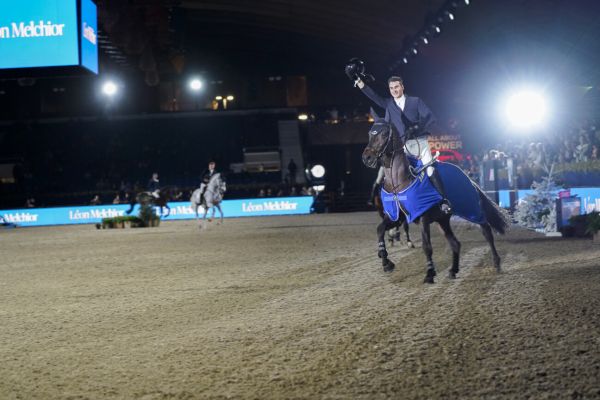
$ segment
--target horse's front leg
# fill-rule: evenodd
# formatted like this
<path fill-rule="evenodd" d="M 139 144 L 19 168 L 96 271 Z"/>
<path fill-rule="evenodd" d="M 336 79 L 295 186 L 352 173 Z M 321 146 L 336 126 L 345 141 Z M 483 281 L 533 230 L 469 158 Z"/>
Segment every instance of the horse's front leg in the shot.
<path fill-rule="evenodd" d="M 222 224 L 223 222 L 223 214 L 220 204 L 216 205 L 217 209 L 218 208 L 220 216 L 220 222 L 218 223 Z"/>
<path fill-rule="evenodd" d="M 124 212 L 129 215 L 133 210 L 136 203 L 134 200 L 133 202 L 130 202 L 129 206 L 131 207 L 126 211 Z"/>
<path fill-rule="evenodd" d="M 432 247 L 431 243 L 430 222 L 427 218 L 422 218 L 421 224 L 422 244 L 423 250 L 426 256 L 427 262 L 426 277 L 425 275 L 424 283 L 434 283 L 434 278 L 436 275 L 435 267 L 432 258 Z"/>
<path fill-rule="evenodd" d="M 446 239 L 451 247 L 453 256 L 452 266 L 449 272 L 448 277 L 452 279 L 456 279 L 456 275 L 459 271 L 459 261 L 461 245 L 456 237 L 453 232 L 450 225 L 450 215 L 438 222 L 443 231 Z"/>
<path fill-rule="evenodd" d="M 377 228 L 378 240 L 378 257 L 382 259 L 382 264 L 384 272 L 390 272 L 394 270 L 395 264 L 388 259 L 388 255 L 385 244 L 385 237 L 386 231 L 395 223 L 390 220 L 387 214 Z"/>

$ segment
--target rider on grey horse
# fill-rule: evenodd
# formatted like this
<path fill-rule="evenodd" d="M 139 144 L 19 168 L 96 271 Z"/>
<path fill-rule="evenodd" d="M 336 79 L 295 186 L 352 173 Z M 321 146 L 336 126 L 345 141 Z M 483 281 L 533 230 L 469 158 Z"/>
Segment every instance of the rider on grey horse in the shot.
<path fill-rule="evenodd" d="M 207 186 L 210 181 L 210 180 L 217 172 L 215 166 L 216 168 L 216 164 L 213 160 L 208 163 L 208 167 L 202 174 L 201 183 L 200 187 L 201 191 L 200 200 L 201 198 L 201 204 L 204 205 L 205 201 L 204 196 Z"/>
<path fill-rule="evenodd" d="M 160 190 L 160 186 L 158 177 L 158 173 L 154 172 L 151 178 L 148 183 L 147 188 L 148 192 L 155 198 L 159 198 Z"/>

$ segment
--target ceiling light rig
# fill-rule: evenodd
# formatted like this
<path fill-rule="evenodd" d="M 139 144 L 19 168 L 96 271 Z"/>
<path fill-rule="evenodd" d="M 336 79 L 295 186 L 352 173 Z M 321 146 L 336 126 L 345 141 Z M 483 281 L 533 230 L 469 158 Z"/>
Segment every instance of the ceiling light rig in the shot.
<path fill-rule="evenodd" d="M 391 63 L 390 70 L 394 70 L 408 64 L 411 57 L 416 57 L 420 51 L 419 46 L 430 45 L 434 38 L 439 37 L 443 31 L 443 25 L 456 21 L 456 15 L 460 8 L 470 6 L 473 0 L 449 0 L 444 3 L 437 13 L 428 15 L 423 28 L 413 37 L 405 37 L 401 51 L 397 54 L 401 55 Z"/>

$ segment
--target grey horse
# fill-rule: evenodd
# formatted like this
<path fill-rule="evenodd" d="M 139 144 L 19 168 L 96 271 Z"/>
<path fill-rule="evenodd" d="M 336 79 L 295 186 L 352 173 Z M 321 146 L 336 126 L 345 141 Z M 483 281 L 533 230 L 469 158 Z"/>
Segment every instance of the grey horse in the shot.
<path fill-rule="evenodd" d="M 222 202 L 226 188 L 226 183 L 222 178 L 220 173 L 215 173 L 206 185 L 206 189 L 203 196 L 203 203 L 201 198 L 202 190 L 205 188 L 202 186 L 194 191 L 190 199 L 192 209 L 194 210 L 197 219 L 200 219 L 198 209 L 202 206 L 204 210 L 202 221 L 205 222 L 208 211 L 212 208 L 212 213 L 208 221 L 211 222 L 215 215 L 216 208 L 218 209 L 220 214 L 220 223 L 223 223 L 223 213 L 220 204 Z M 202 223 L 201 228 L 204 226 Z"/>

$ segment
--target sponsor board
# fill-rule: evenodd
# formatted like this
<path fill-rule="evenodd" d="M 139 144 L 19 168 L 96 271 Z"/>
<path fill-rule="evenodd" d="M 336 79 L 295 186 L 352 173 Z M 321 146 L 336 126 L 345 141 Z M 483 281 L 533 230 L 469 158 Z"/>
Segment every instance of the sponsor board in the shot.
<path fill-rule="evenodd" d="M 43 208 L 6 210 L 0 210 L 0 214 L 7 221 L 24 227 L 33 226 L 80 224 L 88 224 L 101 222 L 102 218 L 106 218 L 126 215 L 125 211 L 129 209 L 129 205 L 100 205 L 94 206 Z M 221 205 L 225 218 L 238 217 L 286 215 L 299 214 L 309 214 L 314 200 L 310 195 L 301 197 L 291 197 L 256 199 L 230 200 L 224 200 Z M 170 215 L 162 220 L 172 220 L 191 219 L 195 218 L 195 214 L 189 202 L 173 202 L 169 204 L 171 210 Z M 137 215 L 139 210 L 137 205 L 130 215 Z M 201 216 L 205 212 L 201 206 L 199 212 Z"/>
<path fill-rule="evenodd" d="M 70 66 L 79 64 L 78 37 L 77 0 L 30 0 L 28 1 L 0 1 L 0 69 L 23 68 L 50 66 Z"/>
<path fill-rule="evenodd" d="M 578 197 L 581 199 L 581 213 L 586 214 L 595 211 L 600 211 L 600 187 L 584 187 L 582 188 L 570 188 L 570 195 Z M 500 206 L 506 208 L 510 208 L 510 190 L 498 190 Z M 524 198 L 528 195 L 533 193 L 533 190 L 517 190 L 517 201 Z M 556 198 L 559 198 L 559 191 L 556 192 Z"/>

